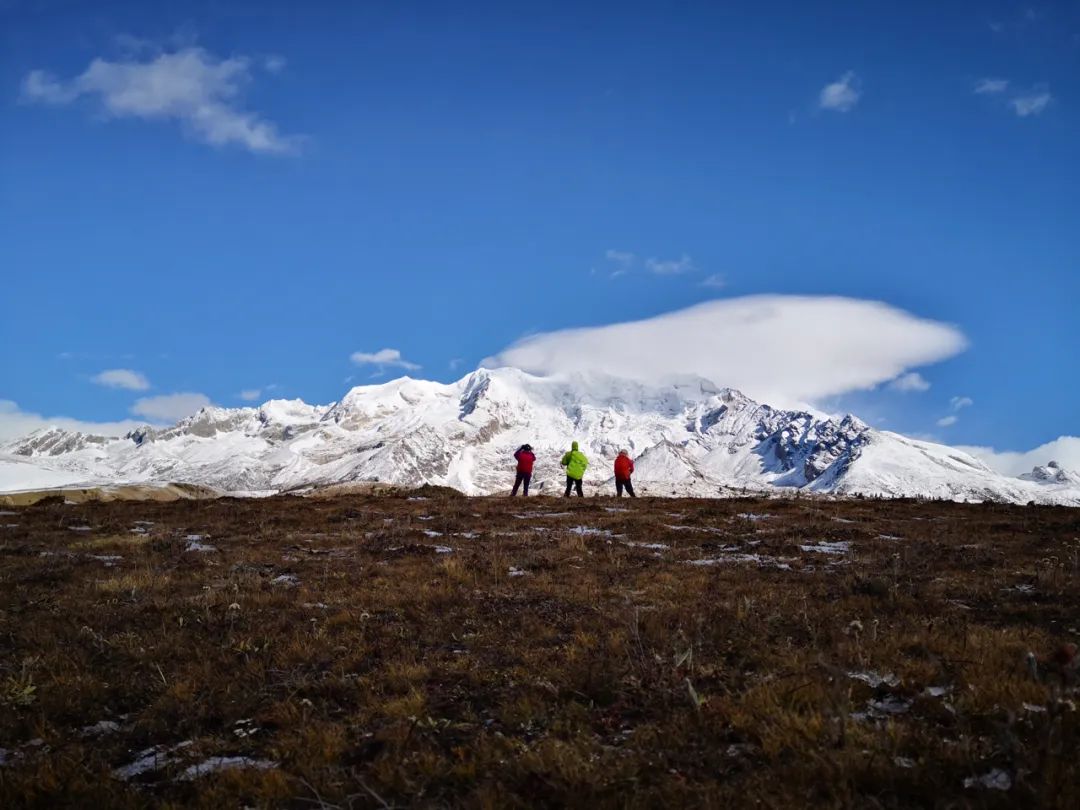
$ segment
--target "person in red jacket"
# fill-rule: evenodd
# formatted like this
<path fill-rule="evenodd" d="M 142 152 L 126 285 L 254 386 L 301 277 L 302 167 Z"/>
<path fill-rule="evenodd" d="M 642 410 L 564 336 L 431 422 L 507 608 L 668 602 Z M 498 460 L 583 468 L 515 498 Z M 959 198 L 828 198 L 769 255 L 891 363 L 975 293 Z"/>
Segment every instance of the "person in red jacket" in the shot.
<path fill-rule="evenodd" d="M 631 481 L 631 476 L 634 471 L 634 464 L 627 450 L 621 450 L 618 455 L 614 463 L 615 482 L 618 497 L 622 497 L 624 488 L 631 498 L 636 497 Z"/>
<path fill-rule="evenodd" d="M 511 494 L 516 497 L 519 487 L 523 485 L 523 495 L 527 497 L 533 470 L 534 463 L 536 458 L 529 444 L 524 444 L 514 453 L 514 457 L 517 461 L 516 478 Z"/>

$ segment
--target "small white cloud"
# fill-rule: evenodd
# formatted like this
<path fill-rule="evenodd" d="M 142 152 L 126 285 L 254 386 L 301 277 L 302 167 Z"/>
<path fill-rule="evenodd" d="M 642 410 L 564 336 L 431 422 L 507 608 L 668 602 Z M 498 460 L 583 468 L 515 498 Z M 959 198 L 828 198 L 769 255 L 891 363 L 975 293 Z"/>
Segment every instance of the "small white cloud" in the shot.
<path fill-rule="evenodd" d="M 719 274 L 711 274 L 701 281 L 701 286 L 702 286 L 714 289 L 721 289 L 726 287 L 727 283 L 723 275 Z"/>
<path fill-rule="evenodd" d="M 967 407 L 973 406 L 974 402 L 970 397 L 964 396 L 953 396 L 950 401 L 950 405 L 955 412 Z"/>
<path fill-rule="evenodd" d="M 909 372 L 898 377 L 891 381 L 888 386 L 890 389 L 902 392 L 923 392 L 930 389 L 931 384 L 917 372 Z"/>
<path fill-rule="evenodd" d="M 421 366 L 403 359 L 399 350 L 395 349 L 385 348 L 373 353 L 355 352 L 349 357 L 355 365 L 376 365 L 382 367 L 398 367 L 408 370 L 419 370 Z"/>
<path fill-rule="evenodd" d="M 83 73 L 69 80 L 56 79 L 40 69 L 30 72 L 22 82 L 22 98 L 27 101 L 55 105 L 66 105 L 82 97 L 93 99 L 107 115 L 117 118 L 177 121 L 195 139 L 214 146 L 235 144 L 257 153 L 287 153 L 297 150 L 298 139 L 281 135 L 273 123 L 240 108 L 237 101 L 243 87 L 251 81 L 251 60 L 245 57 L 218 58 L 199 47 L 190 46 L 171 52 L 155 52 L 143 58 L 136 52 L 119 61 L 95 58 Z"/>
<path fill-rule="evenodd" d="M 193 414 L 199 410 L 212 404 L 209 398 L 205 394 L 184 392 L 137 399 L 131 409 L 132 413 L 154 421 L 175 422 Z"/>
<path fill-rule="evenodd" d="M 262 393 L 262 389 L 245 389 L 239 392 L 239 398 L 245 401 L 254 401 L 258 399 Z"/>
<path fill-rule="evenodd" d="M 953 425 L 957 423 L 958 419 L 955 415 L 949 415 L 942 418 L 938 420 L 936 424 L 940 427 L 948 427 Z"/>
<path fill-rule="evenodd" d="M 1047 91 L 1040 91 L 1015 97 L 1008 102 L 1018 117 L 1027 117 L 1041 114 L 1053 100 L 1052 95 Z"/>
<path fill-rule="evenodd" d="M 263 60 L 264 69 L 270 73 L 275 74 L 280 73 L 285 67 L 287 63 L 285 58 L 279 55 L 271 55 Z"/>
<path fill-rule="evenodd" d="M 608 249 L 605 253 L 605 259 L 612 262 L 623 265 L 629 265 L 634 263 L 636 259 L 636 255 L 632 252 L 626 251 L 621 251 L 613 249 Z"/>
<path fill-rule="evenodd" d="M 998 94 L 1007 90 L 1009 84 L 1008 80 L 1004 79 L 985 78 L 978 81 L 973 89 L 976 94 Z"/>
<path fill-rule="evenodd" d="M 452 358 L 448 364 L 449 369 L 453 371 L 458 369 L 464 361 L 463 358 Z"/>
<path fill-rule="evenodd" d="M 148 390 L 151 386 L 146 377 L 141 373 L 128 369 L 109 369 L 101 372 L 90 379 L 93 383 L 107 387 L 139 391 Z"/>
<path fill-rule="evenodd" d="M 821 109 L 842 112 L 847 112 L 854 108 L 860 99 L 862 93 L 859 80 L 854 71 L 848 71 L 838 80 L 825 86 L 821 91 L 819 97 L 819 105 Z"/>
<path fill-rule="evenodd" d="M 662 260 L 654 258 L 650 258 L 645 261 L 646 268 L 651 272 L 658 275 L 675 275 L 689 272 L 693 272 L 696 268 L 691 258 L 684 253 L 679 259 L 671 260 Z"/>

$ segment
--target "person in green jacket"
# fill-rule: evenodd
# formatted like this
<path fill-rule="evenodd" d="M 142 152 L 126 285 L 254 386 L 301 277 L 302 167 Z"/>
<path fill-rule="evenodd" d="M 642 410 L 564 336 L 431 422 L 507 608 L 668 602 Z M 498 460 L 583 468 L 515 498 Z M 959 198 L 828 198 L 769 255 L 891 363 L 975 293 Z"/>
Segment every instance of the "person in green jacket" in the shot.
<path fill-rule="evenodd" d="M 564 497 L 569 497 L 573 488 L 579 497 L 583 497 L 582 480 L 588 465 L 588 459 L 579 449 L 578 441 L 574 441 L 569 452 L 562 457 L 561 464 L 566 470 L 566 486 Z"/>

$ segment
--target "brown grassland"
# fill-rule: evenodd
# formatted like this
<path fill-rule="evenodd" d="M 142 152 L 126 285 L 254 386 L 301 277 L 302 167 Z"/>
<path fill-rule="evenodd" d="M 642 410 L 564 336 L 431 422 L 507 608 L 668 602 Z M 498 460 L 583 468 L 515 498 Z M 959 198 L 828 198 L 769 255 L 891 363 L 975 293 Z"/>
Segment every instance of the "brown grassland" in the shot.
<path fill-rule="evenodd" d="M 57 499 L 0 513 L 0 807 L 742 807 L 1080 807 L 1080 721 L 1073 642 L 1080 640 L 1080 510 L 899 501 L 472 498 L 427 487 L 404 495 L 65 504 Z"/>

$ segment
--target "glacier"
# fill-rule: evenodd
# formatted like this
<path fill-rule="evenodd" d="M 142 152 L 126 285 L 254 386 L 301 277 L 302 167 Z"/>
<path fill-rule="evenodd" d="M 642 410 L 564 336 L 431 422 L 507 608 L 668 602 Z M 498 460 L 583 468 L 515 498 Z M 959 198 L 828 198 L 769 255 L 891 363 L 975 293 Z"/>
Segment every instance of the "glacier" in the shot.
<path fill-rule="evenodd" d="M 591 462 L 585 481 L 590 493 L 613 493 L 612 462 L 620 449 L 628 449 L 636 461 L 635 485 L 642 495 L 714 497 L 763 492 L 929 498 L 1080 506 L 1080 475 L 1048 466 L 1020 478 L 1005 477 L 963 451 L 873 428 L 854 416 L 832 417 L 807 411 L 776 409 L 699 377 L 678 377 L 656 385 L 596 373 L 535 376 L 513 368 L 479 369 L 450 384 L 403 377 L 383 384 L 354 387 L 338 402 L 320 406 L 297 400 L 271 400 L 258 407 L 230 408 L 208 407 L 170 427 L 146 426 L 121 437 L 98 436 L 50 427 L 0 446 L 0 491 L 127 484 L 193 483 L 231 494 L 298 492 L 341 484 L 445 485 L 469 494 L 507 493 L 514 479 L 512 451 L 528 441 L 538 454 L 532 487 L 533 494 L 561 494 L 564 478 L 558 462 L 571 440 L 578 440 Z"/>

